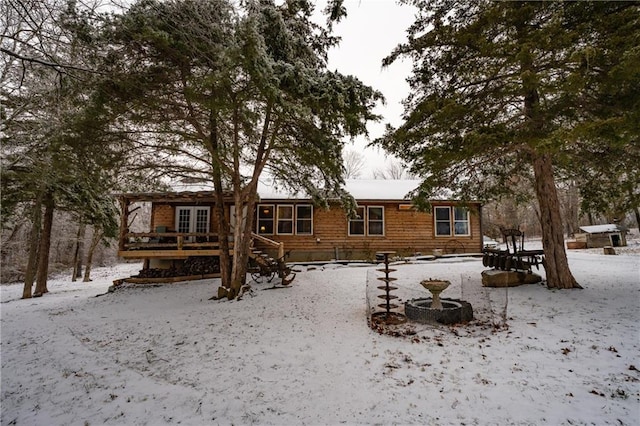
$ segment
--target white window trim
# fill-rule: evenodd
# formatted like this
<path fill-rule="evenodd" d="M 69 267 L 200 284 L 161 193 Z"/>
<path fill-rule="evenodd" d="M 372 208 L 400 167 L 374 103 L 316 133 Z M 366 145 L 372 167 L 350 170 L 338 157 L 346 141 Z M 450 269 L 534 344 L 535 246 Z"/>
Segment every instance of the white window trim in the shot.
<path fill-rule="evenodd" d="M 294 216 L 295 234 L 298 235 L 313 235 L 314 229 L 313 222 L 314 216 L 314 212 L 313 205 L 311 204 L 296 204 L 294 208 Z M 302 233 L 298 232 L 298 207 L 309 207 L 311 212 L 311 217 L 307 219 L 308 218 L 304 218 L 302 219 L 306 221 L 309 220 L 311 225 L 309 233 Z"/>
<path fill-rule="evenodd" d="M 175 213 L 175 230 L 179 232 L 179 227 L 180 211 L 190 211 L 189 224 L 189 229 L 187 233 L 196 233 L 197 215 L 197 211 L 206 211 L 207 215 L 206 232 L 209 232 L 211 225 L 211 208 L 208 206 L 177 206 Z M 190 242 L 196 239 L 194 237 L 188 237 L 184 240 Z"/>
<path fill-rule="evenodd" d="M 365 206 L 358 206 L 357 209 L 362 209 L 363 211 L 362 217 L 358 219 L 354 219 L 348 218 L 347 223 L 348 236 L 359 237 L 365 237 L 367 233 L 367 231 L 366 214 L 367 210 Z M 361 234 L 352 234 L 351 231 L 351 223 L 356 221 L 358 222 L 362 221 L 363 223 L 363 233 Z"/>
<path fill-rule="evenodd" d="M 463 207 L 457 206 L 453 206 L 451 210 L 452 210 L 452 228 L 454 236 L 470 236 L 471 234 L 471 227 L 470 214 L 469 209 Z M 455 226 L 456 222 L 466 222 L 468 232 L 464 234 L 457 234 Z M 456 220 L 455 217 L 455 210 L 456 208 L 465 210 L 466 216 L 466 220 Z"/>
<path fill-rule="evenodd" d="M 293 204 L 279 204 L 275 206 L 275 225 L 274 230 L 276 235 L 294 235 L 295 229 L 295 219 L 296 221 L 295 213 L 295 209 Z M 279 232 L 279 224 L 280 220 L 287 221 L 291 221 L 291 232 Z M 288 218 L 282 219 L 279 216 L 281 207 L 291 207 L 291 217 L 289 220 Z"/>
<path fill-rule="evenodd" d="M 368 236 L 377 237 L 384 237 L 385 235 L 385 210 L 384 206 L 380 206 L 370 205 L 372 206 L 367 206 L 366 211 L 366 232 Z M 377 208 L 381 209 L 382 213 L 382 221 L 381 219 L 382 227 L 382 233 L 380 234 L 371 234 L 369 230 L 370 220 L 371 222 L 369 211 L 373 208 Z M 379 222 L 381 221 L 377 221 L 375 222 Z"/>
<path fill-rule="evenodd" d="M 434 206 L 433 214 L 434 222 L 434 233 L 435 237 L 458 237 L 471 236 L 471 226 L 470 213 L 469 209 L 463 207 L 457 206 Z M 439 221 L 437 218 L 436 209 L 447 209 L 449 213 L 449 224 L 450 234 L 438 234 L 438 228 L 437 226 L 439 222 L 444 222 L 444 220 Z M 464 234 L 460 234 L 456 232 L 455 226 L 456 222 L 466 222 L 468 232 Z M 455 208 L 464 209 L 466 216 L 466 220 L 455 220 Z"/>
<path fill-rule="evenodd" d="M 452 213 L 451 206 L 434 206 L 433 210 L 434 228 L 434 233 L 435 237 L 450 237 L 453 235 L 452 230 L 453 232 Z M 444 220 L 438 220 L 436 210 L 445 208 L 448 212 L 449 231 L 450 230 L 449 234 L 438 234 L 438 223 L 444 222 Z"/>

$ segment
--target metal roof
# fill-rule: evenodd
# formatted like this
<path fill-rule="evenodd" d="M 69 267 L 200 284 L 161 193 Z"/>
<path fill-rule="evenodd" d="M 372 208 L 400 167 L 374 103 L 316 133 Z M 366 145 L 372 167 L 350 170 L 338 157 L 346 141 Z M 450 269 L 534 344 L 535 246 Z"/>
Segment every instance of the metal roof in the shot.
<path fill-rule="evenodd" d="M 363 179 L 352 179 L 345 181 L 344 189 L 357 200 L 364 201 L 388 201 L 411 202 L 409 194 L 420 185 L 421 180 L 385 180 Z M 170 192 L 129 193 L 116 195 L 120 198 L 130 201 L 147 201 L 186 202 L 194 200 L 216 202 L 216 194 L 212 185 L 208 183 L 198 184 L 174 184 Z M 262 200 L 307 200 L 311 198 L 307 193 L 293 193 L 276 186 L 270 178 L 260 180 L 258 187 L 258 197 Z M 225 191 L 225 201 L 233 202 L 233 191 Z M 436 201 L 453 201 L 445 194 Z"/>
<path fill-rule="evenodd" d="M 615 224 L 602 224 L 604 225 L 581 226 L 580 229 L 589 234 L 601 233 L 620 232 L 621 230 L 619 226 Z"/>
<path fill-rule="evenodd" d="M 163 192 L 135 193 L 117 194 L 118 198 L 131 202 L 144 201 L 169 202 L 190 202 L 195 201 L 210 202 L 214 202 L 218 199 L 215 191 L 182 191 L 180 192 Z M 226 192 L 224 195 L 225 201 L 233 201 L 233 194 L 230 192 Z"/>

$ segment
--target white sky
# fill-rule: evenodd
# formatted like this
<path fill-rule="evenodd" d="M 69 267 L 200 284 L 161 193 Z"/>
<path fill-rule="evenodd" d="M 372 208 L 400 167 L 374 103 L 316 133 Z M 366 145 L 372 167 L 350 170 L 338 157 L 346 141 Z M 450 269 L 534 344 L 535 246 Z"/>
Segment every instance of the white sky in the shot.
<path fill-rule="evenodd" d="M 329 69 L 339 71 L 344 74 L 355 75 L 362 81 L 383 93 L 386 99 L 386 105 L 380 106 L 374 111 L 383 117 L 382 121 L 368 125 L 369 136 L 371 140 L 383 135 L 385 123 L 400 124 L 403 110 L 401 102 L 408 94 L 409 88 L 405 78 L 409 75 L 411 64 L 409 60 L 398 61 L 386 68 L 382 68 L 382 60 L 400 43 L 406 39 L 406 30 L 414 21 L 414 8 L 404 5 L 398 5 L 395 0 L 345 0 L 348 16 L 334 27 L 334 34 L 342 38 L 341 45 L 329 52 Z M 368 141 L 364 136 L 354 140 L 354 145 L 347 146 L 347 150 L 355 150 L 366 154 L 367 166 L 360 178 L 370 178 L 373 170 L 385 168 L 386 155 L 381 149 L 366 148 Z M 318 2 L 317 11 L 323 11 L 325 2 Z"/>

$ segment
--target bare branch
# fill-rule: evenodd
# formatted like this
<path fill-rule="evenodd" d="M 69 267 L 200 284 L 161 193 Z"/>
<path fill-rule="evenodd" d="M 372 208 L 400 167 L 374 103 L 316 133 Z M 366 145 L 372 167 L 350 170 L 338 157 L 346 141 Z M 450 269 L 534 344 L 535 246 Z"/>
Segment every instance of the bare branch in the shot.
<path fill-rule="evenodd" d="M 24 56 L 4 48 L 0 48 L 0 52 L 1 52 L 16 58 L 24 62 L 28 62 L 35 63 L 45 66 L 53 68 L 59 72 L 63 72 L 60 70 L 74 70 L 91 73 L 95 74 L 104 75 L 104 73 L 86 68 L 70 65 L 61 64 L 42 60 L 37 58 L 29 57 Z"/>

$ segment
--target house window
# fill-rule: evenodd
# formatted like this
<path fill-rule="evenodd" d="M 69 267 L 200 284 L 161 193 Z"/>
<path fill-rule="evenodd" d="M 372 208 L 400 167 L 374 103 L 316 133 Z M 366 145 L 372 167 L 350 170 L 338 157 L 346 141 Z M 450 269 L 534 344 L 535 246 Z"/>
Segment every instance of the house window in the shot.
<path fill-rule="evenodd" d="M 290 235 L 293 234 L 293 205 L 277 205 L 277 233 L 280 234 Z"/>
<path fill-rule="evenodd" d="M 449 236 L 453 235 L 458 236 L 466 236 L 470 235 L 469 217 L 469 213 L 468 209 L 461 207 L 434 207 L 435 226 L 436 236 Z M 453 211 L 453 218 L 452 215 L 452 209 Z"/>
<path fill-rule="evenodd" d="M 469 213 L 468 209 L 460 207 L 454 207 L 454 231 L 455 235 L 470 235 L 469 217 Z"/>
<path fill-rule="evenodd" d="M 178 233 L 208 233 L 210 228 L 210 207 L 188 206 L 181 206 L 176 208 L 176 223 L 175 227 Z M 193 241 L 196 239 L 193 236 L 185 238 L 185 241 Z"/>
<path fill-rule="evenodd" d="M 313 232 L 313 209 L 311 205 L 273 205 L 261 204 L 257 206 L 257 234 L 273 235 L 274 233 L 280 235 L 293 235 L 294 233 L 300 235 L 311 235 Z"/>
<path fill-rule="evenodd" d="M 313 210 L 311 205 L 296 205 L 296 234 L 303 235 L 311 235 L 313 232 Z"/>
<path fill-rule="evenodd" d="M 380 236 L 384 235 L 384 208 L 379 206 L 368 206 L 366 207 L 358 207 L 356 210 L 356 217 L 349 219 L 349 224 L 348 235 L 353 236 L 362 236 L 366 235 L 375 236 Z"/>
<path fill-rule="evenodd" d="M 384 208 L 375 206 L 367 206 L 368 224 L 368 235 L 384 235 Z"/>
<path fill-rule="evenodd" d="M 260 204 L 258 207 L 257 234 L 261 234 L 272 235 L 274 232 L 274 206 L 270 205 Z"/>
<path fill-rule="evenodd" d="M 434 207 L 435 216 L 435 220 L 436 236 L 450 236 L 451 232 L 450 207 Z"/>
<path fill-rule="evenodd" d="M 365 211 L 364 207 L 358 207 L 356 210 L 356 216 L 349 219 L 349 228 L 348 232 L 350 236 L 356 236 L 365 235 L 365 220 L 364 222 Z"/>

